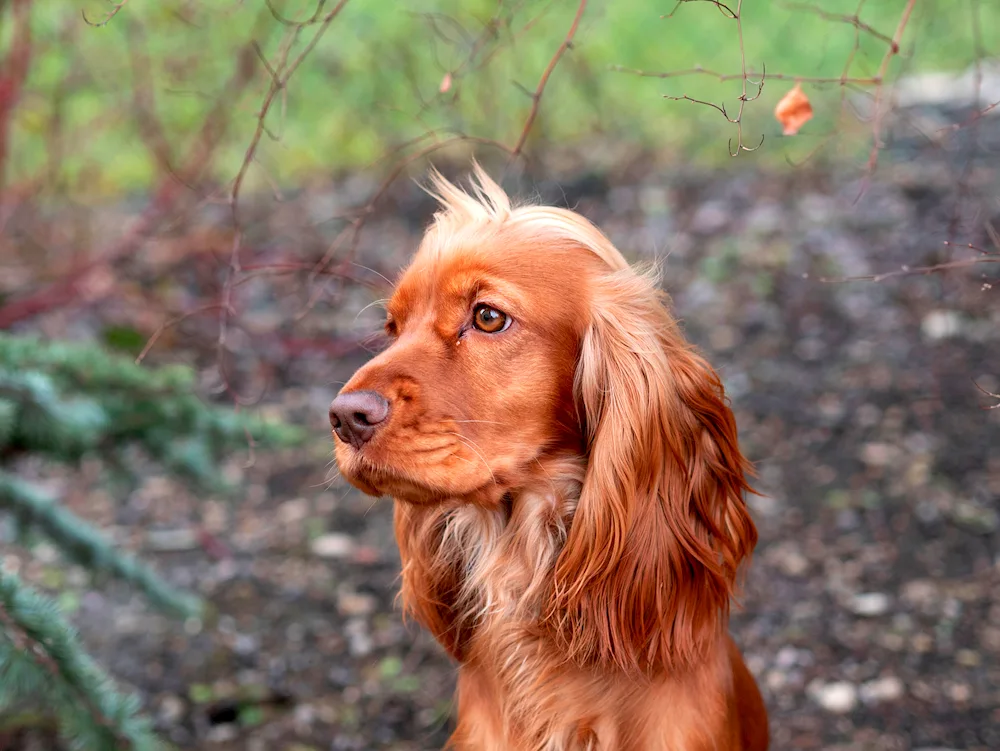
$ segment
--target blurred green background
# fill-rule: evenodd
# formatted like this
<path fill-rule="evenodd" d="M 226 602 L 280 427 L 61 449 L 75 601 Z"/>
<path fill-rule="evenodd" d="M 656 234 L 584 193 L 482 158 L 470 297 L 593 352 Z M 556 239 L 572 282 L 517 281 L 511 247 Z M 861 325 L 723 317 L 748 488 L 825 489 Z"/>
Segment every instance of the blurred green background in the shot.
<path fill-rule="evenodd" d="M 367 166 L 391 149 L 429 132 L 465 134 L 514 144 L 530 108 L 532 91 L 570 24 L 578 3 L 537 0 L 499 4 L 493 0 L 443 0 L 391 3 L 381 0 L 352 0 L 300 68 L 271 111 L 258 160 L 265 170 L 251 170 L 250 185 L 297 184 Z M 86 202 L 146 189 L 159 171 L 143 137 L 143 123 L 156 123 L 171 151 L 182 155 L 231 79 L 241 51 L 253 39 L 272 63 L 295 28 L 287 22 L 311 18 L 317 4 L 303 0 L 274 0 L 272 4 L 234 0 L 130 2 L 103 27 L 87 26 L 80 17 L 101 22 L 112 3 L 51 1 L 33 6 L 34 60 L 13 128 L 8 183 L 46 174 L 52 190 Z M 726 74 L 740 72 L 737 25 L 709 2 L 590 1 L 571 50 L 560 63 L 547 88 L 530 143 L 587 149 L 591 161 L 614 160 L 616 151 L 594 148 L 599 144 L 621 144 L 658 153 L 672 161 L 689 160 L 715 165 L 728 161 L 726 142 L 736 131 L 717 110 L 662 96 L 686 94 L 737 110 L 742 81 L 693 76 L 663 80 L 613 71 L 614 65 L 660 72 L 700 66 Z M 871 33 L 832 17 L 858 11 L 858 0 L 830 0 L 814 5 L 746 0 L 742 12 L 747 69 L 798 76 L 838 78 L 844 72 L 860 78 L 875 76 L 888 45 Z M 969 0 L 917 2 L 900 56 L 892 60 L 890 76 L 905 71 L 966 69 L 976 56 L 975 24 L 987 42 L 1000 30 L 1000 3 Z M 745 112 L 745 142 L 755 145 L 763 134 L 766 146 L 754 159 L 797 161 L 816 149 L 833 129 L 849 138 L 840 145 L 853 150 L 872 136 L 870 125 L 853 118 L 842 119 L 839 85 L 806 84 L 817 115 L 797 139 L 783 138 L 771 112 L 792 81 L 770 80 Z M 230 128 L 213 165 L 216 179 L 234 177 L 256 124 L 256 114 L 270 79 L 256 59 L 254 81 L 230 103 Z M 891 38 L 905 2 L 873 0 L 861 4 L 860 20 Z M 301 29 L 292 49 L 293 58 L 317 31 L 315 26 Z M 838 149 L 823 148 L 823 159 L 837 159 Z M 454 75 L 449 91 L 439 91 L 447 73 Z M 12 23 L 4 28 L 3 46 L 9 46 Z"/>

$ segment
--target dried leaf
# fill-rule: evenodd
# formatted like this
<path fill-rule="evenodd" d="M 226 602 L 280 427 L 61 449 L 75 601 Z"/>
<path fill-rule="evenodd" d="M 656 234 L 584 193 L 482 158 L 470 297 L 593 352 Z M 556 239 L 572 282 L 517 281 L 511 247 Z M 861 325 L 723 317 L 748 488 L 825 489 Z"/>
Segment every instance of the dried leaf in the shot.
<path fill-rule="evenodd" d="M 783 127 L 783 135 L 795 135 L 803 125 L 813 117 L 813 109 L 808 98 L 801 88 L 801 84 L 797 84 L 778 102 L 774 113 L 776 118 Z"/>
<path fill-rule="evenodd" d="M 447 72 L 444 76 L 440 84 L 439 88 L 439 92 L 443 94 L 449 91 L 452 85 L 452 76 L 450 72 Z"/>

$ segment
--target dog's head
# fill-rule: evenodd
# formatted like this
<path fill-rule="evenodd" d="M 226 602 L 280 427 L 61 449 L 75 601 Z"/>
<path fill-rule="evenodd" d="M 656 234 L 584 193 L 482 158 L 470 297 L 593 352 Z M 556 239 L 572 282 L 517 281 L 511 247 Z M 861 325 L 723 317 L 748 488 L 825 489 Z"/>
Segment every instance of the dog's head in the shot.
<path fill-rule="evenodd" d="M 717 629 L 735 583 L 737 567 L 752 549 L 757 536 L 742 499 L 747 465 L 737 446 L 735 423 L 716 373 L 685 343 L 652 276 L 635 272 L 605 236 L 582 216 L 564 209 L 534 206 L 512 207 L 505 193 L 477 167 L 473 192 L 467 194 L 436 175 L 434 189 L 443 206 L 387 305 L 386 331 L 393 343 L 354 375 L 330 407 L 342 475 L 365 492 L 417 504 L 453 501 L 492 505 L 544 481 L 547 466 L 570 455 L 586 467 L 582 489 L 555 569 L 548 619 L 570 655 L 582 662 L 612 661 L 626 668 L 667 662 L 669 656 L 691 657 Z"/>
<path fill-rule="evenodd" d="M 385 328 L 392 344 L 352 376 L 331 407 L 331 419 L 338 437 L 336 455 L 343 475 L 364 492 L 420 503 L 456 498 L 483 503 L 497 502 L 538 472 L 538 460 L 551 453 L 583 450 L 583 432 L 574 391 L 574 377 L 593 299 L 591 281 L 607 269 L 607 260 L 586 249 L 598 242 L 608 259 L 617 254 L 607 241 L 583 218 L 566 210 L 535 207 L 512 209 L 506 195 L 479 170 L 478 193 L 469 196 L 435 175 L 436 194 L 444 205 L 388 301 Z"/>

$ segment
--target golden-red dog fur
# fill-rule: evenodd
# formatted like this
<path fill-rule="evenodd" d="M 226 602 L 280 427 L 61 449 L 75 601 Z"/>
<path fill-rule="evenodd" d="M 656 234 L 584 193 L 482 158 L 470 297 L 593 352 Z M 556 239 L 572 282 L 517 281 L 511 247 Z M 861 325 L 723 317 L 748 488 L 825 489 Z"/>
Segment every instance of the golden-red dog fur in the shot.
<path fill-rule="evenodd" d="M 365 493 L 395 497 L 395 530 L 403 561 L 402 596 L 405 607 L 460 662 L 457 725 L 449 745 L 461 751 L 760 751 L 768 745 L 767 716 L 757 687 L 727 631 L 728 610 L 740 566 L 755 546 L 756 530 L 744 503 L 748 466 L 738 447 L 736 425 L 717 375 L 683 338 L 652 275 L 635 272 L 601 232 L 577 213 L 551 207 L 512 206 L 504 192 L 477 167 L 472 192 L 465 193 L 435 174 L 435 192 L 443 206 L 389 300 L 386 329 L 393 343 L 354 375 L 340 394 L 374 390 L 388 402 L 389 412 L 361 447 L 337 440 L 336 456 L 343 475 Z M 511 319 L 506 330 L 489 334 L 472 324 L 478 306 L 488 306 Z"/>

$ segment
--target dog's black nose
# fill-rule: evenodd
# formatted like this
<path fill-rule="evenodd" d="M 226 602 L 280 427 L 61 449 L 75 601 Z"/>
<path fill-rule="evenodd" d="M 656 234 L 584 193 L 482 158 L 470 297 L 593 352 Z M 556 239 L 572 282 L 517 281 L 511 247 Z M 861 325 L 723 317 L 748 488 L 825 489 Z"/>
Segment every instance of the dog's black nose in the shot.
<path fill-rule="evenodd" d="M 389 402 L 375 391 L 356 391 L 338 395 L 331 404 L 329 412 L 330 421 L 334 431 L 341 440 L 358 450 L 373 437 L 378 426 L 387 419 L 389 411 Z"/>

